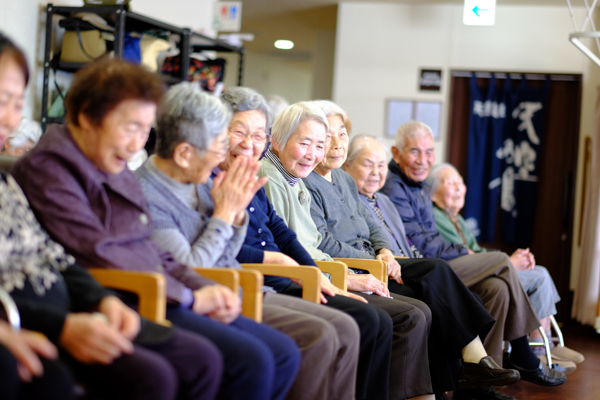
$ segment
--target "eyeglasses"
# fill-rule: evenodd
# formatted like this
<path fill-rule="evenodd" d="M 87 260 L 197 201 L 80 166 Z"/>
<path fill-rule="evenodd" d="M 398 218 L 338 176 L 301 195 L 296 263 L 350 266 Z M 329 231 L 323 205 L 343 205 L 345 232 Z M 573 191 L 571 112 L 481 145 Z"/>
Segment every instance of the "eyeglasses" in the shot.
<path fill-rule="evenodd" d="M 258 145 L 263 144 L 268 140 L 269 135 L 265 134 L 255 133 L 247 132 L 249 133 L 243 133 L 240 131 L 234 130 L 230 128 L 228 128 L 230 135 L 238 140 L 245 140 L 249 137 L 251 139 L 253 143 Z"/>
<path fill-rule="evenodd" d="M 195 148 L 197 152 L 207 152 L 212 153 L 217 155 L 221 158 L 224 158 L 228 153 L 230 147 L 229 142 L 229 138 L 225 138 L 224 140 L 220 142 L 220 146 L 221 150 L 218 151 L 209 149 L 204 149 L 191 143 L 187 142 L 190 145 Z"/>

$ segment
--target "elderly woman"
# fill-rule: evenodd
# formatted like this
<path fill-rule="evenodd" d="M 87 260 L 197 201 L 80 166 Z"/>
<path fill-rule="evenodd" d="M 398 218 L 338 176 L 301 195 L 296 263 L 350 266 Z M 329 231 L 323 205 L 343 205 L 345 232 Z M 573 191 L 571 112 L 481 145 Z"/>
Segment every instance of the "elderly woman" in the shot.
<path fill-rule="evenodd" d="M 498 363 L 502 362 L 502 348 L 505 340 L 510 340 L 513 351 L 511 352 L 510 367 L 518 370 L 523 380 L 546 386 L 554 386 L 562 384 L 567 380 L 565 375 L 542 364 L 532 352 L 527 339 L 527 333 L 539 328 L 539 322 L 508 256 L 500 252 L 481 254 L 475 254 L 465 246 L 445 241 L 436 230 L 432 204 L 424 184 L 426 178 L 435 160 L 433 136 L 429 127 L 418 121 L 412 121 L 404 124 L 399 128 L 396 137 L 396 145 L 392 147 L 393 158 L 388 165 L 389 172 L 384 185 L 380 191 L 388 196 L 401 217 L 408 237 L 423 256 L 444 259 L 468 288 L 482 298 L 484 306 L 496 321 L 484 342 L 487 351 Z"/>
<path fill-rule="evenodd" d="M 0 287 L 11 294 L 18 307 L 22 327 L 38 331 L 42 334 L 27 331 L 13 332 L 4 321 L 0 321 L 0 343 L 5 343 L 18 362 L 22 383 L 16 378 L 17 362 L 13 360 L 8 370 L 5 361 L 12 358 L 0 344 L 0 395 L 3 399 L 34 398 L 71 399 L 74 393 L 70 375 L 77 377 L 93 397 L 124 399 L 213 399 L 217 391 L 222 368 L 221 356 L 211 343 L 192 334 L 180 332 L 144 321 L 110 292 L 101 287 L 62 247 L 50 239 L 37 222 L 22 192 L 12 177 L 3 173 L 0 178 L 0 212 L 3 247 L 3 254 L 0 260 Z M 7 39 L 0 35 L 0 137 L 13 130 L 20 119 L 24 92 L 28 76 L 27 65 L 22 53 Z M 45 358 L 57 358 L 57 347 L 61 349 L 59 361 L 46 361 Z"/>
<path fill-rule="evenodd" d="M 357 323 L 360 330 L 360 341 L 358 365 L 356 380 L 356 399 L 378 398 L 377 388 L 373 386 L 378 383 L 380 378 L 372 375 L 379 372 L 378 368 L 371 369 L 371 360 L 378 360 L 389 351 L 391 336 L 390 326 L 381 323 L 380 311 L 366 303 L 364 299 L 337 288 L 330 283 L 328 279 L 321 279 L 322 301 L 328 308 L 340 310 L 349 315 Z M 276 213 L 262 188 L 256 194 L 247 208 L 250 220 L 245 241 L 237 257 L 238 262 L 260 262 L 274 264 L 299 265 L 315 265 L 314 261 L 298 240 L 295 234 Z M 233 118 L 229 126 L 230 136 L 230 151 L 218 170 L 228 171 L 238 157 L 248 157 L 255 161 L 259 160 L 267 147 L 272 121 L 272 117 L 263 97 L 254 90 L 246 88 L 230 88 L 221 95 L 222 99 L 234 109 Z M 265 276 L 265 282 L 280 293 L 301 298 L 303 288 L 286 278 Z M 348 342 L 348 330 L 343 329 L 344 319 L 337 319 L 333 322 L 336 327 L 341 343 Z M 336 389 L 340 398 L 344 398 L 342 391 L 354 391 L 349 380 L 346 387 Z M 348 365 L 344 368 L 340 359 L 337 364 L 337 374 L 347 374 Z"/>
<path fill-rule="evenodd" d="M 321 237 L 310 215 L 310 195 L 301 179 L 309 175 L 324 156 L 328 129 L 328 123 L 323 111 L 312 102 L 299 102 L 288 107 L 276 118 L 272 131 L 272 144 L 266 154 L 259 171 L 259 176 L 269 176 L 269 181 L 265 186 L 266 193 L 278 214 L 297 235 L 298 239 L 314 259 L 332 259 L 317 248 Z M 373 370 L 379 368 L 378 374 L 369 383 L 382 390 L 389 382 L 389 398 L 395 399 L 416 398 L 426 398 L 432 391 L 428 370 L 426 338 L 428 330 L 430 315 L 428 307 L 419 301 L 400 296 L 392 298 L 356 293 L 368 299 L 370 304 L 376 306 L 382 322 L 387 324 L 391 316 L 393 324 L 393 336 L 391 354 L 387 348 L 385 355 L 372 361 L 371 366 Z M 374 397 L 374 391 L 367 391 L 368 399 L 387 397 L 387 392 Z M 388 371 L 387 364 L 391 355 L 391 364 Z"/>
<path fill-rule="evenodd" d="M 245 239 L 250 213 L 245 211 L 255 194 L 267 180 L 255 178 L 259 163 L 251 157 L 238 157 L 227 170 L 220 173 L 214 179 L 210 178 L 211 170 L 226 158 L 228 138 L 227 131 L 231 113 L 226 105 L 220 99 L 202 92 L 197 84 L 183 83 L 170 88 L 157 121 L 157 153 L 135 173 L 141 183 L 148 202 L 154 229 L 152 237 L 161 249 L 171 252 L 177 261 L 189 265 L 241 268 L 236 257 Z M 301 367 L 287 399 L 353 399 L 358 353 L 359 332 L 355 323 L 345 314 L 297 298 L 276 294 L 271 290 L 265 294 L 263 302 L 263 322 L 293 338 L 302 351 Z M 184 154 L 190 145 L 196 148 L 187 159 Z M 225 151 L 214 152 L 215 143 Z M 248 91 L 251 89 L 239 88 L 229 92 Z M 261 133 L 266 143 L 266 132 Z"/>
<path fill-rule="evenodd" d="M 156 108 L 163 94 L 159 77 L 137 66 L 118 60 L 106 60 L 90 65 L 77 73 L 66 100 L 67 125 L 54 127 L 42 139 L 15 167 L 15 174 L 24 186 L 30 202 L 43 224 L 85 267 L 98 267 L 163 273 L 167 282 L 167 317 L 175 325 L 208 338 L 223 354 L 224 372 L 219 397 L 234 398 L 241 393 L 248 399 L 283 399 L 292 383 L 300 361 L 300 354 L 293 341 L 275 330 L 239 316 L 240 300 L 230 289 L 203 278 L 186 265 L 177 262 L 169 252 L 161 251 L 151 239 L 152 227 L 141 186 L 135 177 L 126 167 L 127 161 L 144 146 L 155 117 Z M 187 144 L 181 156 L 195 168 L 202 168 L 195 156 L 198 149 Z M 225 134 L 209 148 L 216 158 L 226 150 Z"/>
<path fill-rule="evenodd" d="M 466 188 L 463 179 L 455 167 L 447 162 L 433 168 L 427 179 L 430 190 L 437 230 L 446 241 L 464 245 L 476 253 L 487 252 L 477 242 L 475 237 L 459 212 L 464 207 Z M 517 271 L 519 278 L 544 329 L 550 337 L 550 316 L 555 315 L 557 311 L 555 305 L 560 299 L 559 295 L 552 279 L 546 268 L 535 264 L 535 259 L 529 249 L 517 249 L 509 258 Z M 559 361 L 582 362 L 584 358 L 581 354 L 565 347 L 554 347 L 551 354 Z M 541 338 L 540 332 L 536 330 L 530 333 L 530 337 Z"/>

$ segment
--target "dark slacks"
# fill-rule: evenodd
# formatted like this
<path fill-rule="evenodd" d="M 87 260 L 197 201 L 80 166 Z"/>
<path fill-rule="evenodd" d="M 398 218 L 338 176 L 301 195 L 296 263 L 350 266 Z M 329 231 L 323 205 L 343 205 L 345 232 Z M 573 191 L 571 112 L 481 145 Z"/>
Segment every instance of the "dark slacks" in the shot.
<path fill-rule="evenodd" d="M 392 343 L 392 321 L 389 315 L 381 309 L 344 296 L 325 296 L 328 301 L 327 306 L 345 312 L 355 320 L 359 327 L 360 335 L 359 358 L 358 362 L 356 386 L 356 400 L 387 400 L 390 369 L 390 354 Z M 295 284 L 291 284 L 281 293 L 301 298 L 302 288 Z"/>
<path fill-rule="evenodd" d="M 479 301 L 463 283 L 446 262 L 440 259 L 399 259 L 402 271 L 404 286 L 390 279 L 389 286 L 391 292 L 418 299 L 426 303 L 432 312 L 432 323 L 428 341 L 428 348 L 430 371 L 434 392 L 438 393 L 453 390 L 460 363 L 462 349 L 479 335 L 483 341 L 493 324 L 494 320 Z"/>
<path fill-rule="evenodd" d="M 391 362 L 389 370 L 389 399 L 394 400 L 411 398 L 421 395 L 433 393 L 429 371 L 427 342 L 431 321 L 431 313 L 426 304 L 418 300 L 392 293 L 393 298 L 382 297 L 377 295 L 369 295 L 362 293 L 352 292 L 367 299 L 371 305 L 389 315 L 392 320 L 392 329 L 393 335 L 391 347 Z"/>
<path fill-rule="evenodd" d="M 69 400 L 74 399 L 74 389 L 71 374 L 65 364 L 58 360 L 47 360 L 40 356 L 44 369 L 44 375 L 38 378 L 33 378 L 30 383 L 23 382 L 18 375 L 17 368 L 17 361 L 9 351 L 0 344 L 0 398 L 7 400 L 22 400 L 37 399 L 60 400 Z"/>
<path fill-rule="evenodd" d="M 238 317 L 235 321 L 228 325 L 213 320 L 208 317 L 195 314 L 192 310 L 181 307 L 167 307 L 167 318 L 176 326 L 200 334 L 215 344 L 223 356 L 224 364 L 224 371 L 218 399 L 237 399 L 242 395 L 244 399 L 267 400 L 280 400 L 284 399 L 293 382 L 299 367 L 301 358 L 299 349 L 291 338 L 263 324 L 259 324 L 245 317 Z"/>
<path fill-rule="evenodd" d="M 520 281 L 519 277 L 508 256 L 501 252 L 490 252 L 462 256 L 447 262 L 457 275 L 469 289 L 481 297 L 485 308 L 496 321 L 483 343 L 488 353 L 498 364 L 502 364 L 502 353 L 503 341 L 516 339 L 526 335 L 540 326 L 538 318 Z"/>
<path fill-rule="evenodd" d="M 64 354 L 60 356 L 69 366 L 75 377 L 94 397 L 111 399 L 137 399 L 141 400 L 152 399 L 158 400 L 177 399 L 195 399 L 210 400 L 216 398 L 223 370 L 223 359 L 216 347 L 208 340 L 190 332 L 178 330 L 168 339 L 159 344 L 145 345 L 134 344 L 135 350 L 133 354 L 120 356 L 108 366 L 99 364 L 83 364 Z"/>

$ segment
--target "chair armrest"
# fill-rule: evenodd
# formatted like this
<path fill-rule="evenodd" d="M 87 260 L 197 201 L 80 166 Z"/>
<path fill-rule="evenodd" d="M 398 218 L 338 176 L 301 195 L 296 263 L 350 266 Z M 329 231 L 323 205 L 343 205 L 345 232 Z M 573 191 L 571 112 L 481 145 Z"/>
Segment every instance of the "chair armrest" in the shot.
<path fill-rule="evenodd" d="M 306 300 L 320 304 L 321 271 L 317 267 L 303 266 L 296 266 L 269 264 L 242 264 L 242 267 L 246 269 L 254 269 L 259 271 L 264 275 L 278 276 L 302 280 L 303 291 L 302 298 Z"/>
<path fill-rule="evenodd" d="M 347 281 L 348 267 L 345 263 L 334 261 L 321 261 L 315 260 L 315 262 L 321 271 L 329 273 L 332 277 L 332 284 L 340 289 L 347 291 Z"/>
<path fill-rule="evenodd" d="M 138 297 L 138 313 L 150 321 L 167 326 L 172 325 L 166 318 L 166 279 L 162 274 L 153 272 L 147 272 L 127 271 L 111 269 L 95 268 L 87 269 L 92 275 L 101 285 L 106 287 L 135 293 Z"/>
<path fill-rule="evenodd" d="M 238 270 L 226 268 L 214 268 L 192 267 L 196 272 L 204 277 L 215 281 L 231 289 L 234 293 L 239 294 L 240 280 Z"/>
<path fill-rule="evenodd" d="M 244 269 L 242 270 L 237 270 L 240 278 L 240 282 L 242 289 L 242 314 L 247 317 L 252 319 L 258 323 L 262 323 L 263 285 L 264 279 L 263 274 L 258 271 L 249 269 Z"/>
<path fill-rule="evenodd" d="M 349 268 L 362 269 L 366 270 L 378 279 L 383 282 L 387 285 L 388 283 L 387 265 L 385 262 L 378 260 L 361 259 L 351 258 L 334 258 L 335 261 L 340 261 L 346 264 Z"/>

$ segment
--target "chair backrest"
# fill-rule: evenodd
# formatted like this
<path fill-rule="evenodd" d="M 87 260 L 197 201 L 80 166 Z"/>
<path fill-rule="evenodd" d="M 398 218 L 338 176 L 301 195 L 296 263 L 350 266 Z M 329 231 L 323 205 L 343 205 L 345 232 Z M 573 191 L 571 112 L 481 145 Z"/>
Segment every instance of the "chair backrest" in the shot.
<path fill-rule="evenodd" d="M 19 157 L 0 154 L 0 170 L 7 171 L 5 172 L 10 172 L 15 163 L 19 158 Z"/>

